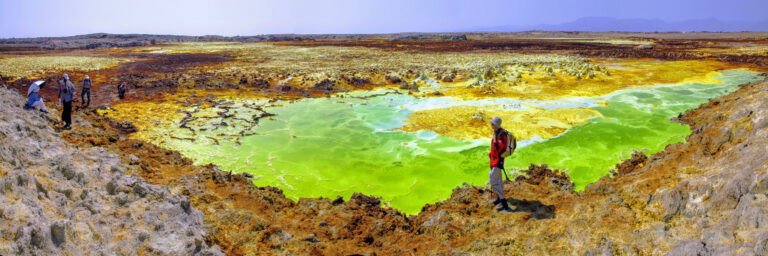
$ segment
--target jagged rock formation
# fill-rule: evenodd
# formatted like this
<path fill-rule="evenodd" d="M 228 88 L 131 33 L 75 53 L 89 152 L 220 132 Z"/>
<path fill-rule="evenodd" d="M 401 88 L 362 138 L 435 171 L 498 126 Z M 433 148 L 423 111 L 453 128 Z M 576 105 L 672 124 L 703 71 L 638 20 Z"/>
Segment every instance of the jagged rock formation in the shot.
<path fill-rule="evenodd" d="M 164 255 L 224 255 L 216 245 L 209 246 L 208 232 L 202 222 L 202 212 L 191 207 L 188 197 L 170 193 L 167 187 L 147 183 L 144 179 L 126 171 L 126 166 L 118 156 L 99 147 L 79 148 L 69 145 L 48 123 L 56 118 L 54 113 L 45 114 L 34 110 L 22 110 L 25 99 L 15 91 L 0 88 L 0 152 L 0 242 L 0 255 L 132 255 L 141 254 Z M 75 118 L 76 124 L 87 129 L 96 129 L 80 118 Z"/>
<path fill-rule="evenodd" d="M 721 255 L 725 254 L 748 255 L 768 255 L 768 172 L 768 100 L 768 81 L 745 85 L 736 93 L 715 99 L 695 110 L 690 111 L 680 117 L 682 122 L 690 125 L 694 133 L 687 138 L 688 144 L 676 144 L 644 161 L 635 173 L 618 179 L 635 180 L 621 190 L 637 193 L 648 190 L 640 188 L 650 180 L 643 177 L 643 173 L 671 170 L 674 174 L 665 186 L 661 186 L 647 196 L 646 214 L 661 218 L 665 231 L 660 238 L 677 242 L 669 251 L 669 255 Z"/>

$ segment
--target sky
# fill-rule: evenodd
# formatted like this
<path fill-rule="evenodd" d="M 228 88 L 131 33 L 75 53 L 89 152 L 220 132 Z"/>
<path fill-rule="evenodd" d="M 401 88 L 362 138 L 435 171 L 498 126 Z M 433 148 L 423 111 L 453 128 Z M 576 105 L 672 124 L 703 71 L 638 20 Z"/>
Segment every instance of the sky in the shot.
<path fill-rule="evenodd" d="M 94 33 L 127 33 L 193 35 L 221 35 L 228 36 L 291 33 L 306 34 L 420 32 L 447 32 L 460 31 L 478 27 L 517 26 L 564 23 L 585 17 L 593 17 L 661 19 L 670 22 L 698 19 L 715 18 L 724 21 L 768 21 L 768 0 L 549 0 L 387 0 L 383 1 L 355 0 L 279 0 L 275 1 L 257 0 L 221 0 L 215 1 L 195 0 L 0 0 L 0 38 L 67 36 Z"/>

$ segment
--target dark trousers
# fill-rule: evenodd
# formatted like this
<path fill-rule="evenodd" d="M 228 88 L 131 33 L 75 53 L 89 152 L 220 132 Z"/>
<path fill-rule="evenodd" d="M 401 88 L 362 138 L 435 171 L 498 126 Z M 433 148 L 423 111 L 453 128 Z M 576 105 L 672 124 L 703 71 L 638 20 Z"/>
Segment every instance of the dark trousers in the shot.
<path fill-rule="evenodd" d="M 81 97 L 82 103 L 80 103 L 86 107 L 88 107 L 90 104 L 90 100 L 91 96 L 90 92 L 90 88 L 83 88 L 81 93 Z M 87 102 L 86 99 L 86 94 L 87 96 Z"/>
<path fill-rule="evenodd" d="M 66 124 L 66 126 L 70 126 L 71 124 L 71 120 L 72 102 L 70 101 L 68 102 L 64 101 L 63 104 L 62 119 Z"/>

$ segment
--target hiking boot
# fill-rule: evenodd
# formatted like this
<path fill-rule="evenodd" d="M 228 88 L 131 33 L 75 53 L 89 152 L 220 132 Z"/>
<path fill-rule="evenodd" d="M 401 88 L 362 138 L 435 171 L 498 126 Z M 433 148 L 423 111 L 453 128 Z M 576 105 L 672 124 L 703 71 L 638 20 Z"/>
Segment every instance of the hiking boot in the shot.
<path fill-rule="evenodd" d="M 496 210 L 499 211 L 511 211 L 511 209 L 509 207 L 506 199 L 502 199 L 500 204 L 496 206 Z"/>
<path fill-rule="evenodd" d="M 497 205 L 497 204 L 501 203 L 502 200 L 500 198 L 496 198 L 493 202 L 492 200 L 493 205 Z"/>

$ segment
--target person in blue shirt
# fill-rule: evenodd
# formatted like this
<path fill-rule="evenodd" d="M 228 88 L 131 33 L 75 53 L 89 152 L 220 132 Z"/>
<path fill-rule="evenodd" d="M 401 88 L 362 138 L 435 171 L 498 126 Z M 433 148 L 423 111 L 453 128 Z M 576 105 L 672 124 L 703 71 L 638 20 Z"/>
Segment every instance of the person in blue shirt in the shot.
<path fill-rule="evenodd" d="M 82 82 L 81 99 L 81 105 L 83 108 L 87 108 L 90 104 L 90 100 L 91 96 L 90 89 L 92 85 L 92 81 L 88 75 L 85 75 L 85 77 Z M 86 99 L 86 94 L 87 96 L 87 102 Z"/>
<path fill-rule="evenodd" d="M 40 106 L 40 111 L 47 113 L 47 109 L 42 99 L 39 95 L 39 91 L 44 87 L 47 81 L 42 80 L 38 80 L 31 84 L 28 90 L 27 94 L 28 100 L 23 109 L 34 109 Z"/>

